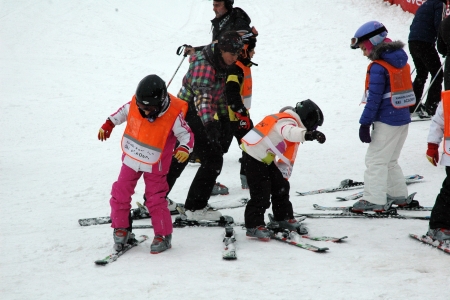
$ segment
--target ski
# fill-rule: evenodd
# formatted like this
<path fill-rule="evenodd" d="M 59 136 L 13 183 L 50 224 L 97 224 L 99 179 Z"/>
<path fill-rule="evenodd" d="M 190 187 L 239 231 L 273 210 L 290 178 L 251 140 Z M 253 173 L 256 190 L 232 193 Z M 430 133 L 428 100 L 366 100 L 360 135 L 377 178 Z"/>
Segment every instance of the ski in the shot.
<path fill-rule="evenodd" d="M 348 236 L 344 236 L 339 238 L 327 236 L 315 236 L 305 235 L 301 235 L 302 238 L 304 238 L 316 241 L 329 241 L 333 242 L 338 243 L 347 238 L 348 238 Z"/>
<path fill-rule="evenodd" d="M 313 204 L 313 206 L 316 210 L 329 211 L 349 211 L 351 207 L 352 206 L 340 206 L 342 207 L 335 206 L 337 207 L 322 206 L 317 204 Z M 416 207 L 411 207 L 411 208 L 396 206 L 398 207 L 394 207 L 398 210 L 411 211 L 431 211 L 433 207 L 424 207 L 420 206 Z"/>
<path fill-rule="evenodd" d="M 423 235 L 409 234 L 409 236 L 423 243 L 427 244 L 444 252 L 450 254 L 450 243 L 443 243 L 436 240 L 434 240 L 429 237 L 425 235 Z"/>
<path fill-rule="evenodd" d="M 304 216 L 308 218 L 346 218 L 367 219 L 408 219 L 425 220 L 429 220 L 431 216 L 413 216 L 396 214 L 376 213 L 360 213 L 344 212 L 342 213 L 331 214 L 325 213 L 294 213 L 295 216 Z"/>
<path fill-rule="evenodd" d="M 179 210 L 180 216 L 176 217 L 175 221 L 173 223 L 173 227 L 175 228 L 192 227 L 226 227 L 226 226 L 234 224 L 238 226 L 241 224 L 236 224 L 231 216 L 221 216 L 219 220 L 212 221 L 210 220 L 188 220 L 185 211 L 184 207 L 177 207 L 178 212 Z"/>
<path fill-rule="evenodd" d="M 283 231 L 282 232 L 278 232 L 273 235 L 272 238 L 273 239 L 301 248 L 307 250 L 320 253 L 329 250 L 329 248 L 325 247 L 318 247 L 310 244 L 298 242 L 300 236 L 297 232 L 291 231 L 292 232 Z"/>
<path fill-rule="evenodd" d="M 78 222 L 80 226 L 87 226 L 108 224 L 112 223 L 111 219 L 108 215 L 104 217 L 98 217 L 79 219 Z M 136 202 L 138 208 L 131 209 L 130 212 L 132 220 L 135 220 L 151 218 L 145 206 L 139 202 Z M 248 198 L 242 198 L 238 200 L 238 203 L 232 204 L 230 206 L 230 200 L 227 200 L 227 203 L 221 206 L 219 205 L 212 207 L 215 209 L 230 209 L 242 207 L 246 205 L 249 200 Z M 178 208 L 170 211 L 171 215 L 175 215 L 179 214 Z M 176 207 L 184 207 L 184 204 L 176 203 Z"/>
<path fill-rule="evenodd" d="M 231 203 L 231 201 L 229 200 L 224 200 L 211 203 L 210 204 L 211 208 L 218 210 L 227 209 L 232 209 L 246 206 L 247 202 L 251 199 L 247 198 L 240 198 L 242 199 L 238 199 L 235 203 Z M 221 202 L 225 202 L 225 204 L 223 205 L 217 204 Z"/>
<path fill-rule="evenodd" d="M 106 265 L 115 261 L 121 256 L 128 251 L 134 247 L 135 247 L 142 243 L 148 239 L 148 236 L 144 235 L 142 235 L 135 239 L 137 240 L 132 244 L 126 244 L 122 250 L 117 252 L 114 252 L 105 257 L 105 258 L 94 261 L 96 265 L 100 265 L 102 266 Z"/>
<path fill-rule="evenodd" d="M 229 226 L 226 226 L 225 229 L 224 240 L 223 238 L 224 249 L 222 252 L 222 258 L 225 260 L 233 260 L 237 259 L 236 250 L 235 244 L 236 240 L 234 236 L 235 233 L 233 227 Z"/>
<path fill-rule="evenodd" d="M 346 180 L 342 180 L 339 186 L 321 189 L 308 191 L 306 192 L 296 192 L 298 196 L 302 196 L 318 194 L 325 193 L 330 193 L 347 190 L 354 189 L 363 188 L 364 186 L 364 182 L 358 182 L 351 179 L 344 179 Z M 417 182 L 422 179 L 423 179 L 423 176 L 416 174 L 412 174 L 414 175 L 409 175 L 405 176 L 405 179 L 407 183 L 408 184 L 412 183 Z M 347 199 L 349 200 L 353 200 L 358 198 L 353 198 L 355 199 Z"/>
<path fill-rule="evenodd" d="M 409 184 L 422 182 L 423 176 L 416 174 L 412 175 L 405 176 L 406 184 Z M 363 192 L 361 191 L 362 192 L 355 193 L 345 197 L 336 197 L 336 199 L 343 201 L 355 200 L 360 198 L 363 196 Z M 365 186 L 360 186 L 363 187 Z"/>
<path fill-rule="evenodd" d="M 297 196 L 302 196 L 318 194 L 325 193 L 330 193 L 334 192 L 347 190 L 352 189 L 359 188 L 364 185 L 364 182 L 356 182 L 350 179 L 346 179 L 342 181 L 341 181 L 340 185 L 336 187 L 325 188 L 316 190 L 313 190 L 305 192 L 295 192 L 299 195 Z"/>

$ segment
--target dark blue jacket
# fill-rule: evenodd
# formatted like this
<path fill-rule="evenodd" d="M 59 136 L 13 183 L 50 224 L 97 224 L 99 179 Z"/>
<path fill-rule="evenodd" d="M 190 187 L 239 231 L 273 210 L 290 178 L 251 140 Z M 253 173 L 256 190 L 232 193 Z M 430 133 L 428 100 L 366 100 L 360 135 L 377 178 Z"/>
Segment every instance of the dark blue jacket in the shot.
<path fill-rule="evenodd" d="M 369 125 L 377 121 L 393 126 L 399 126 L 411 123 L 409 107 L 398 109 L 392 106 L 390 97 L 383 99 L 383 95 L 391 92 L 390 78 L 387 70 L 377 63 L 373 63 L 369 71 L 369 81 L 367 102 L 359 122 L 363 125 Z M 407 64 L 408 57 L 405 51 L 403 50 L 404 44 L 398 40 L 394 42 L 384 42 L 374 47 L 368 58 L 373 61 L 381 59 L 385 61 L 396 68 L 402 68 Z"/>
<path fill-rule="evenodd" d="M 414 18 L 410 27 L 410 33 L 407 41 L 419 41 L 431 43 L 435 43 L 442 18 L 443 8 L 443 3 L 447 1 L 444 0 L 428 0 L 420 6 L 417 10 Z"/>

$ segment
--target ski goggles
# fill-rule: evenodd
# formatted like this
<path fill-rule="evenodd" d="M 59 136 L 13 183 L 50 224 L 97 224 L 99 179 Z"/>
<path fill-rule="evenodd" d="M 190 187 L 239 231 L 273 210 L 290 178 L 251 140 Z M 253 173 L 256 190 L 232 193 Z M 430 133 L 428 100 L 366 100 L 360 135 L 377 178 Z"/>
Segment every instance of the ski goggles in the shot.
<path fill-rule="evenodd" d="M 383 32 L 388 32 L 386 28 L 383 26 L 371 32 L 364 35 L 360 37 L 353 37 L 351 40 L 350 48 L 355 49 L 359 48 L 358 44 L 366 40 L 369 40 L 374 37 L 382 33 Z"/>

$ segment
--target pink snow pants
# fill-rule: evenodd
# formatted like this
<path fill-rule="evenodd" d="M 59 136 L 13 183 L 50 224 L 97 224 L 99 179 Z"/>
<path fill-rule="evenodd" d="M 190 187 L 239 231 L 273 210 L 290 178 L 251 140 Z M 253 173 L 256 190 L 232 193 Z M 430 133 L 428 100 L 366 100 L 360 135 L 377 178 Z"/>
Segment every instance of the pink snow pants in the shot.
<path fill-rule="evenodd" d="M 165 236 L 171 234 L 173 230 L 171 215 L 168 207 L 168 203 L 165 197 L 169 189 L 166 177 L 166 175 L 143 172 L 137 172 L 126 165 L 122 164 L 121 170 L 117 181 L 112 186 L 111 197 L 110 201 L 111 211 L 112 228 L 126 228 L 130 227 L 129 220 L 129 215 L 131 207 L 132 196 L 135 192 L 135 188 L 140 177 L 143 175 L 145 186 L 146 205 L 150 213 L 155 235 L 160 235 Z"/>

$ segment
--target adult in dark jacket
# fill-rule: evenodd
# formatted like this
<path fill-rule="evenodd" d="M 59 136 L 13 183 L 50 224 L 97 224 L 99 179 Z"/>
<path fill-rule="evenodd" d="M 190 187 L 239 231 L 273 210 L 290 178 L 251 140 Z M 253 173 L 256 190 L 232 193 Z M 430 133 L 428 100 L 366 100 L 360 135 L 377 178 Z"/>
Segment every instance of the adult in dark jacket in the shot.
<path fill-rule="evenodd" d="M 444 69 L 444 90 L 450 90 L 450 61 L 447 56 L 450 56 L 450 16 L 447 16 L 441 23 L 437 43 L 437 48 L 440 54 L 446 57 Z"/>
<path fill-rule="evenodd" d="M 233 7 L 234 0 L 213 0 L 213 10 L 215 14 L 215 18 L 211 20 L 212 25 L 211 29 L 212 33 L 212 42 L 217 41 L 222 34 L 228 31 L 241 31 L 251 32 L 252 28 L 250 27 L 251 19 L 244 10 L 238 7 Z M 200 51 L 206 46 L 199 46 L 193 47 L 189 46 L 185 48 L 185 54 L 190 55 L 194 54 L 196 51 Z"/>
<path fill-rule="evenodd" d="M 428 0 L 421 5 L 416 12 L 415 16 L 410 27 L 410 32 L 408 40 L 409 48 L 416 70 L 416 76 L 413 83 L 414 92 L 416 96 L 417 101 L 415 106 L 410 107 L 410 113 L 417 111 L 420 117 L 428 117 L 434 115 L 438 104 L 440 100 L 440 96 L 442 88 L 442 83 L 443 75 L 442 71 L 438 73 L 441 67 L 441 62 L 435 46 L 443 11 L 445 0 Z M 416 106 L 420 104 L 428 74 L 429 72 L 434 83 L 430 86 L 424 107 L 419 106 L 416 110 Z"/>

